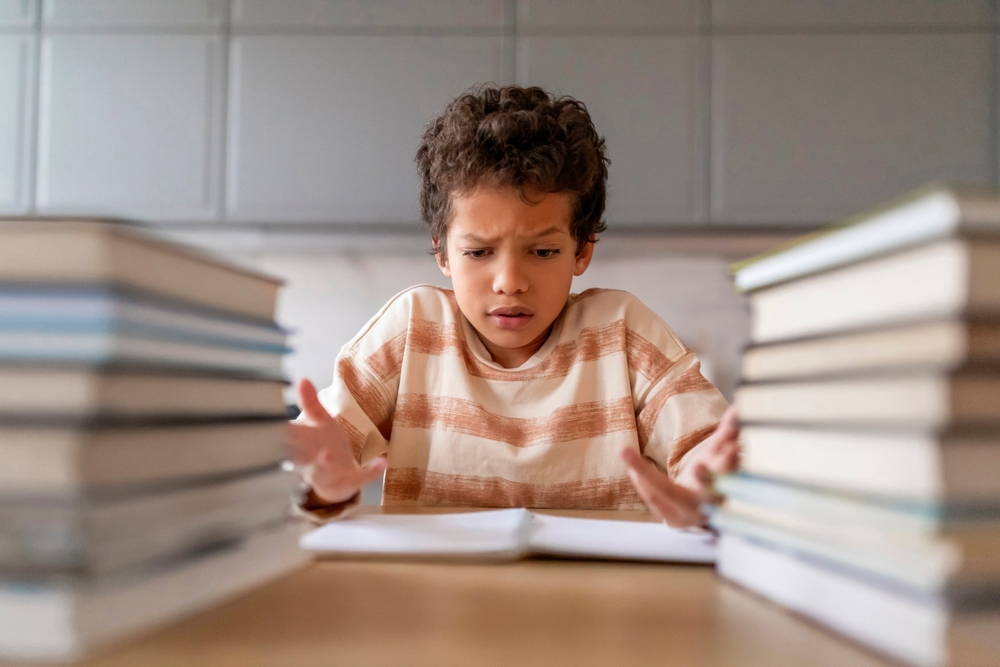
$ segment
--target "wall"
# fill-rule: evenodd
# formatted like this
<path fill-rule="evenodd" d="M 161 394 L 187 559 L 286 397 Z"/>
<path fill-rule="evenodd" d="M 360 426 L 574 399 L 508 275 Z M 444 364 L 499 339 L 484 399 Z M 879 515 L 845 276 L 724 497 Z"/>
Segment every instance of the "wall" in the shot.
<path fill-rule="evenodd" d="M 464 87 L 487 80 L 543 85 L 586 101 L 612 155 L 608 239 L 622 229 L 649 231 L 648 237 L 623 237 L 613 251 L 606 243 L 578 289 L 595 284 L 632 290 L 655 308 L 706 360 L 719 385 L 731 392 L 746 328 L 745 304 L 730 293 L 723 258 L 672 252 L 670 230 L 793 226 L 802 229 L 864 208 L 934 178 L 997 184 L 997 6 L 986 0 L 406 0 L 0 0 L 0 212 L 123 215 L 152 221 L 176 237 L 201 243 L 288 278 L 280 317 L 297 330 L 289 374 L 326 382 L 335 352 L 391 294 L 415 282 L 443 280 L 425 253 L 416 213 L 416 179 L 411 159 L 424 124 Z"/>
<path fill-rule="evenodd" d="M 453 95 L 483 80 L 537 84 L 584 99 L 609 143 L 612 162 L 609 219 L 616 226 L 811 224 L 848 214 L 935 178 L 997 183 L 997 8 L 990 0 L 331 0 L 0 0 L 0 209 L 8 212 L 95 213 L 132 216 L 177 225 L 225 223 L 274 231 L 292 224 L 380 226 L 396 230 L 417 219 L 412 155 L 423 126 Z"/>

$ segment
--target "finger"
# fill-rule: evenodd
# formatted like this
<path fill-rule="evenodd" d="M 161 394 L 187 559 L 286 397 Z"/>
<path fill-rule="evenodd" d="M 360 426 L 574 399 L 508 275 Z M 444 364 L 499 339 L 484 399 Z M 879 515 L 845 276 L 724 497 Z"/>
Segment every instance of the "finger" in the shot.
<path fill-rule="evenodd" d="M 738 412 L 736 404 L 729 406 L 720 419 L 720 420 L 710 437 L 711 443 L 711 448 L 714 449 L 727 442 L 734 441 L 738 438 L 739 431 Z"/>
<path fill-rule="evenodd" d="M 384 473 L 387 467 L 387 459 L 384 457 L 378 457 L 361 468 L 359 479 L 362 486 L 381 477 Z"/>
<path fill-rule="evenodd" d="M 660 471 L 651 460 L 643 456 L 636 451 L 631 449 L 624 449 L 621 454 L 627 465 L 632 473 L 645 483 L 657 489 L 661 486 L 672 483 L 668 475 Z"/>
<path fill-rule="evenodd" d="M 675 515 L 676 510 L 668 504 L 661 508 L 661 500 L 655 490 L 648 482 L 632 469 L 629 469 L 628 474 L 635 490 L 649 510 L 653 512 L 657 517 L 672 525 L 679 519 Z"/>
<path fill-rule="evenodd" d="M 696 502 L 679 502 L 666 494 L 660 489 L 630 470 L 630 476 L 637 492 L 652 512 L 672 527 L 682 527 L 702 524 L 704 520 L 699 510 Z"/>
<path fill-rule="evenodd" d="M 721 431 L 726 434 L 726 439 L 735 438 L 738 434 L 739 429 L 738 408 L 737 404 L 732 404 L 727 409 L 722 416 L 717 432 Z"/>
<path fill-rule="evenodd" d="M 701 501 L 714 504 L 722 503 L 723 497 L 715 492 L 714 487 L 715 475 L 703 464 L 699 463 L 695 465 L 694 474 L 700 485 L 701 489 Z"/>
<path fill-rule="evenodd" d="M 676 527 L 681 526 L 700 525 L 705 521 L 699 509 L 702 496 L 674 482 L 667 474 L 662 472 L 650 461 L 633 450 L 623 450 L 622 455 L 629 467 L 629 476 L 639 495 L 651 510 L 670 525 Z"/>
<path fill-rule="evenodd" d="M 705 461 L 714 472 L 727 472 L 733 470 L 738 461 L 739 439 L 738 420 L 737 422 L 735 409 L 731 407 L 727 412 L 711 437 Z M 733 458 L 737 459 L 735 464 Z"/>
<path fill-rule="evenodd" d="M 330 415 L 325 409 L 320 402 L 314 385 L 307 379 L 303 379 L 299 381 L 297 388 L 299 399 L 299 405 L 306 418 L 314 422 L 323 422 L 331 419 Z"/>
<path fill-rule="evenodd" d="M 629 468 L 644 471 L 651 469 L 655 469 L 655 465 L 650 460 L 635 449 L 629 448 L 623 448 L 621 452 L 621 456 Z"/>
<path fill-rule="evenodd" d="M 666 473 L 657 468 L 654 463 L 634 450 L 623 450 L 622 455 L 630 469 L 668 498 L 677 502 L 698 501 L 699 495 L 693 491 L 677 483 Z"/>

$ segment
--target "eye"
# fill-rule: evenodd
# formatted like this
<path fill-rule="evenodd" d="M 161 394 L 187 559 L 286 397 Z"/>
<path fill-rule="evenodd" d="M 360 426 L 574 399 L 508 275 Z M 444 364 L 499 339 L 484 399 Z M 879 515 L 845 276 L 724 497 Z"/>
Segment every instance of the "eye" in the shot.
<path fill-rule="evenodd" d="M 559 249 L 537 249 L 534 251 L 537 257 L 545 259 L 553 257 L 560 253 Z"/>
<path fill-rule="evenodd" d="M 475 259 L 479 259 L 483 258 L 487 255 L 488 251 L 485 249 L 469 249 L 463 251 L 462 255 L 466 257 L 470 257 Z"/>

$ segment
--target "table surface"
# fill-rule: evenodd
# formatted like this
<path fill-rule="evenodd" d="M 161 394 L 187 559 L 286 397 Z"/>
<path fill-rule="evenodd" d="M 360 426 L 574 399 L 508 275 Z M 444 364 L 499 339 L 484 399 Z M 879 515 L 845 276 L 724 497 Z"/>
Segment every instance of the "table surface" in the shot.
<path fill-rule="evenodd" d="M 189 667 L 209 665 L 237 666 L 492 665 L 680 665 L 750 667 L 885 667 L 893 664 L 718 578 L 710 566 L 532 559 L 506 564 L 485 564 L 343 559 L 316 561 L 294 573 L 198 615 L 101 649 L 79 664 L 95 667 L 183 665 Z M 649 520 L 646 514 L 561 512 L 559 514 Z"/>

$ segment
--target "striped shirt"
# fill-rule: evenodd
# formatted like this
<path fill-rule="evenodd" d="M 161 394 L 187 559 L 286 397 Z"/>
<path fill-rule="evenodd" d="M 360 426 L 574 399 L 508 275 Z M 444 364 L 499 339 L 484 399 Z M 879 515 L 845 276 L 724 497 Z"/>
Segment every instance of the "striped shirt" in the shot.
<path fill-rule="evenodd" d="M 694 447 L 712 433 L 727 405 L 721 393 L 702 376 L 698 359 L 658 316 L 628 292 L 592 289 L 570 297 L 542 347 L 520 367 L 508 369 L 495 363 L 448 290 L 421 284 L 396 295 L 338 355 L 333 384 L 319 393 L 321 402 L 345 429 L 355 452 L 363 463 L 383 454 L 389 455 L 382 500 L 384 505 L 415 505 L 605 509 L 635 509 L 643 506 L 628 477 L 620 452 L 623 447 L 634 447 L 675 476 Z"/>

